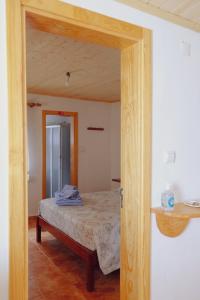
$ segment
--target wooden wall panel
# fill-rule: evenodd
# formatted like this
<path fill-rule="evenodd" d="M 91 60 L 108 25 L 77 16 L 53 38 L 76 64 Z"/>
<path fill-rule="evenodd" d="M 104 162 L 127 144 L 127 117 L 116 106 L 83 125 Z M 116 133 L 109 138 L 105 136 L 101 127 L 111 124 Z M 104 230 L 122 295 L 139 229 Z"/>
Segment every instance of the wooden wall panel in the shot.
<path fill-rule="evenodd" d="M 149 299 L 150 291 L 150 196 L 151 174 L 150 176 L 151 164 L 150 156 L 151 150 L 151 104 L 151 87 L 150 89 L 151 81 L 150 46 L 150 32 L 144 31 L 145 36 L 144 40 L 122 51 L 121 63 L 122 73 L 121 84 L 122 88 L 121 111 L 121 184 L 124 191 L 123 207 L 121 210 L 121 274 L 120 299 L 133 300 L 145 300 Z M 141 91 L 145 91 L 144 87 L 147 87 L 146 92 Z"/>
<path fill-rule="evenodd" d="M 140 153 L 135 152 L 136 147 L 135 142 L 139 147 L 140 139 L 138 135 L 138 125 L 139 125 L 137 116 L 138 112 L 138 103 L 135 103 L 134 99 L 138 97 L 134 92 L 138 92 L 136 80 L 133 80 L 135 74 L 137 75 L 135 70 L 138 66 L 135 60 L 135 47 L 132 46 L 122 51 L 121 64 L 121 69 L 122 75 L 121 82 L 122 86 L 121 97 L 121 185 L 123 188 L 123 207 L 121 210 L 121 222 L 123 225 L 121 228 L 121 266 L 125 266 L 121 269 L 120 294 L 121 299 L 131 300 L 135 299 L 140 300 L 139 298 L 136 298 L 138 294 L 138 280 L 139 280 L 137 272 L 138 268 L 138 262 L 136 253 L 138 246 L 137 236 L 136 233 L 138 230 L 138 202 L 140 197 L 136 180 L 141 178 L 141 170 L 137 167 L 140 163 Z M 138 80 L 138 76 L 134 79 Z M 132 198 L 133 194 L 135 198 Z"/>
<path fill-rule="evenodd" d="M 25 77 L 26 75 L 24 67 L 23 55 L 25 47 L 23 35 L 25 31 L 24 22 L 24 14 L 21 8 L 20 1 L 16 0 L 8 0 L 7 4 L 8 52 L 8 86 L 9 108 L 9 195 L 10 217 L 9 239 L 10 241 L 10 259 L 9 296 L 10 300 L 27 300 L 28 296 L 28 261 L 27 257 L 28 243 L 27 233 L 28 231 L 27 196 L 26 161 L 26 100 L 24 90 L 25 92 Z"/>

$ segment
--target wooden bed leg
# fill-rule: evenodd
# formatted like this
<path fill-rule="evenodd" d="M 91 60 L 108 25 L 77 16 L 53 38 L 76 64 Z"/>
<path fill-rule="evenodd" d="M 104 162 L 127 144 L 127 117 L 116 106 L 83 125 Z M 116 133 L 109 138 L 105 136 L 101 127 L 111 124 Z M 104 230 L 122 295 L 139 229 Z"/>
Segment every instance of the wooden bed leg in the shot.
<path fill-rule="evenodd" d="M 95 283 L 95 266 L 93 256 L 92 257 L 91 256 L 87 262 L 86 271 L 86 286 L 88 291 L 90 292 L 94 291 Z"/>
<path fill-rule="evenodd" d="M 39 243 L 41 243 L 41 229 L 42 229 L 40 225 L 39 224 L 39 217 L 37 217 L 36 226 L 36 241 Z"/>

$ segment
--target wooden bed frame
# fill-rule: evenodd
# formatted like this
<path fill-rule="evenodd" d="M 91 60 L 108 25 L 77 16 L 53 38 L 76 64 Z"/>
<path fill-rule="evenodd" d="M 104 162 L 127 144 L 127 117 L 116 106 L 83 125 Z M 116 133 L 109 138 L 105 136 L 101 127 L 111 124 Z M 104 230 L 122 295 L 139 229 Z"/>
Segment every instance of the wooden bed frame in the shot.
<path fill-rule="evenodd" d="M 98 261 L 96 249 L 95 251 L 90 250 L 87 248 L 83 246 L 74 240 L 66 234 L 49 223 L 39 215 L 38 217 L 37 215 L 36 226 L 36 241 L 41 244 L 41 232 L 42 230 L 50 232 L 52 235 L 62 242 L 70 249 L 85 261 L 86 265 L 86 287 L 89 292 L 93 291 L 95 286 L 95 267 L 98 266 Z"/>

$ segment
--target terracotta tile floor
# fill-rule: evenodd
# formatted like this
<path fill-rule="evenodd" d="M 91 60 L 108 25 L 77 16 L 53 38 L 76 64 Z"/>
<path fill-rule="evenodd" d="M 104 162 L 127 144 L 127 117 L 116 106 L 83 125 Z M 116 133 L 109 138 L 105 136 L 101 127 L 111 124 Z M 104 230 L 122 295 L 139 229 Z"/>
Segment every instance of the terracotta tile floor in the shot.
<path fill-rule="evenodd" d="M 80 259 L 64 246 L 51 235 L 45 232 L 42 233 L 42 238 L 43 240 L 41 244 L 37 244 L 35 240 L 35 230 L 33 220 L 29 224 L 29 300 L 92 300 L 96 299 L 101 300 L 119 300 L 119 270 L 108 275 L 104 276 L 100 270 L 96 270 L 96 285 L 95 292 L 90 293 L 86 291 L 84 277 L 85 279 L 84 264 Z"/>

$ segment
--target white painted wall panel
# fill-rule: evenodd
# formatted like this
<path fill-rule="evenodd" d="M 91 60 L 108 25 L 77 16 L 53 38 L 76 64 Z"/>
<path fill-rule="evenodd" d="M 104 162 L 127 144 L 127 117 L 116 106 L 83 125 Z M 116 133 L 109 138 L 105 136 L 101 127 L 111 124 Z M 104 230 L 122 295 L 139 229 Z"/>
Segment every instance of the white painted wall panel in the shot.
<path fill-rule="evenodd" d="M 121 148 L 120 139 L 121 131 L 120 112 L 121 114 L 120 107 L 120 103 L 119 102 L 111 104 L 111 117 L 110 115 L 111 126 L 110 131 L 111 129 L 110 142 L 110 152 L 111 150 L 110 157 L 110 167 L 111 185 L 111 189 L 115 189 L 120 187 L 120 184 L 112 181 L 113 178 L 120 178 L 120 152 Z"/>
<path fill-rule="evenodd" d="M 170 238 L 161 234 L 157 227 L 155 216 L 152 216 L 152 264 L 151 283 L 152 281 L 151 298 L 153 300 L 199 300 L 200 298 L 200 283 L 199 285 L 200 271 L 199 265 L 200 259 L 200 219 L 192 219 L 185 231 L 179 236 L 174 238 Z"/>

